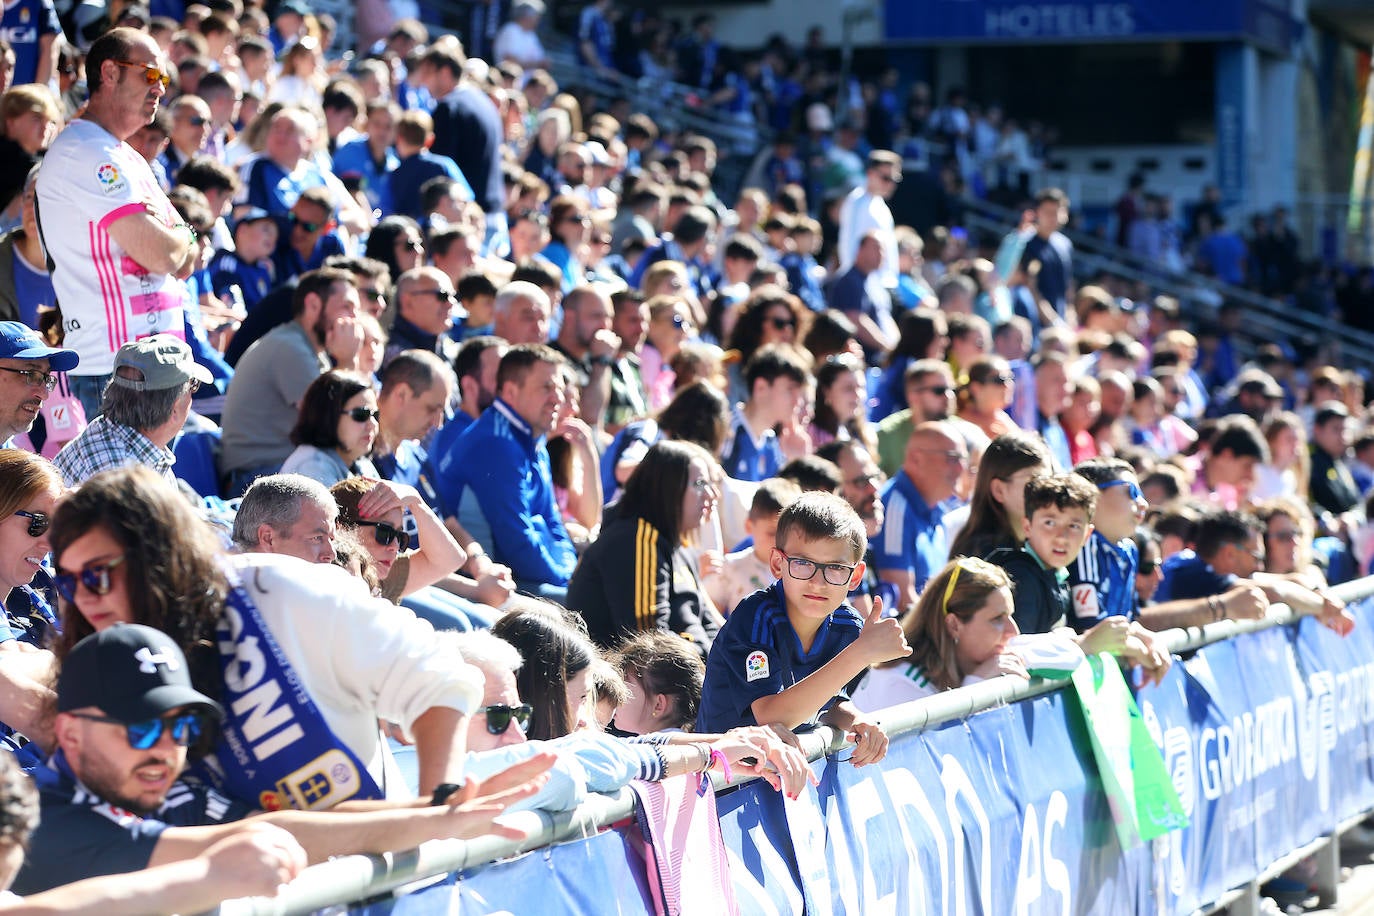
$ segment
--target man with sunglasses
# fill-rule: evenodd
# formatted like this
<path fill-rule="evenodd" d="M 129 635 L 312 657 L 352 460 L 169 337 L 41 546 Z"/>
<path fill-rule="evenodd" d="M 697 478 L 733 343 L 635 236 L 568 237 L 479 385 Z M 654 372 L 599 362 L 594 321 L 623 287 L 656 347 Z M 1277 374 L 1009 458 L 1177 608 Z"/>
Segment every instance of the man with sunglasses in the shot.
<path fill-rule="evenodd" d="M 1270 603 L 1284 603 L 1298 613 L 1316 616 L 1323 625 L 1344 636 L 1355 626 L 1342 601 L 1328 592 L 1306 587 L 1285 576 L 1265 572 L 1264 524 L 1247 511 L 1215 510 L 1200 519 L 1194 537 L 1194 549 L 1181 551 L 1169 557 L 1162 566 L 1162 579 L 1155 595 L 1156 601 L 1142 616 L 1145 623 L 1157 631 L 1170 627 L 1199 626 L 1222 619 L 1264 618 Z"/>
<path fill-rule="evenodd" d="M 53 462 L 69 485 L 74 487 L 102 471 L 134 464 L 145 464 L 174 484 L 176 478 L 172 469 L 176 459 L 170 447 L 190 412 L 192 399 L 199 386 L 213 381 L 210 371 L 197 363 L 187 343 L 166 333 L 124 344 L 114 359 L 114 372 L 101 401 L 102 414 L 91 421 L 87 428 L 58 452 Z"/>
<path fill-rule="evenodd" d="M 53 266 L 52 279 L 61 307 L 66 344 L 82 356 L 79 371 L 71 376 L 72 390 L 91 418 L 99 413 L 101 396 L 114 366 L 115 353 L 124 342 L 163 333 L 184 337 L 185 277 L 190 275 L 200 248 L 196 232 L 185 224 L 159 186 L 147 161 L 124 142 L 155 117 L 169 81 L 157 43 L 145 32 L 123 27 L 109 31 L 93 43 L 85 67 L 91 97 L 82 117 L 72 122 L 54 141 L 39 171 L 36 203 L 43 240 Z"/>
<path fill-rule="evenodd" d="M 168 145 L 159 158 L 170 185 L 177 185 L 177 176 L 182 166 L 199 153 L 210 135 L 212 128 L 210 109 L 204 100 L 194 95 L 183 95 L 171 104 L 172 127 Z"/>
<path fill-rule="evenodd" d="M 293 834 L 313 864 L 335 855 L 384 852 L 412 847 L 430 839 L 495 835 L 520 839 L 524 832 L 493 823 L 493 812 L 540 789 L 553 755 L 542 754 L 482 781 L 436 793 L 434 803 L 376 804 L 365 812 L 278 811 L 247 818 L 248 808 L 192 781 L 177 782 L 187 761 L 187 749 L 221 716 L 221 706 L 192 687 L 187 660 L 169 637 L 153 628 L 122 623 L 81 640 L 64 661 L 57 685 L 56 753 L 35 775 L 40 792 L 41 820 L 13 889 L 26 895 L 90 877 L 127 872 L 195 857 L 216 843 L 267 822 Z"/>
<path fill-rule="evenodd" d="M 461 309 L 451 281 L 443 271 L 435 267 L 419 267 L 401 274 L 396 285 L 397 310 L 391 327 L 383 365 L 389 364 L 396 355 L 406 350 L 420 350 L 434 354 L 447 363 L 453 363 L 460 346 L 447 333 L 453 325 L 455 309 Z"/>
<path fill-rule="evenodd" d="M 880 468 L 890 477 L 902 466 L 906 446 L 914 426 L 922 423 L 950 419 L 955 403 L 955 391 L 952 372 L 948 363 L 938 359 L 919 359 L 905 369 L 903 385 L 907 408 L 882 418 L 876 429 L 878 448 L 876 455 Z"/>
<path fill-rule="evenodd" d="M 34 330 L 18 321 L 0 321 L 0 448 L 14 448 L 13 437 L 28 433 L 59 380 L 54 372 L 63 372 L 76 368 L 80 359 L 75 351 L 49 347 Z"/>

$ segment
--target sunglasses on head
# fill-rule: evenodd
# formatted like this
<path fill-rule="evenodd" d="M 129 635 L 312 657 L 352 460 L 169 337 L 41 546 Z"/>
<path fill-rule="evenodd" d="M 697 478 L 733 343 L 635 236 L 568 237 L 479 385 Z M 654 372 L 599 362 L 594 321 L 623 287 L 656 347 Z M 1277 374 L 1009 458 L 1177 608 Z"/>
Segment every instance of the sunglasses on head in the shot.
<path fill-rule="evenodd" d="M 27 529 L 28 536 L 32 538 L 38 538 L 48 531 L 50 524 L 50 519 L 47 514 L 39 512 L 30 512 L 22 510 L 16 510 L 13 514 L 30 520 Z"/>
<path fill-rule="evenodd" d="M 381 547 L 389 546 L 393 541 L 397 543 L 398 549 L 403 551 L 409 549 L 411 542 L 411 537 L 409 533 L 384 522 L 373 522 L 365 521 L 360 523 L 360 526 L 374 527 L 374 538 Z"/>
<path fill-rule="evenodd" d="M 362 407 L 357 407 L 343 411 L 343 415 L 358 423 L 364 423 L 370 420 L 379 420 L 380 415 L 379 410 Z"/>
<path fill-rule="evenodd" d="M 1127 488 L 1127 492 L 1132 500 L 1139 500 L 1143 499 L 1143 492 L 1136 482 L 1119 479 L 1098 484 L 1098 490 L 1104 490 L 1116 487 L 1123 487 Z"/>
<path fill-rule="evenodd" d="M 124 60 L 111 61 L 119 66 L 132 69 L 143 69 L 146 82 L 150 86 L 160 82 L 164 90 L 170 85 L 171 76 L 154 65 Z"/>
<path fill-rule="evenodd" d="M 126 561 L 123 554 L 106 561 L 91 563 L 82 568 L 78 573 L 68 573 L 59 571 L 53 576 L 54 585 L 59 594 L 68 601 L 75 602 L 78 582 L 94 595 L 103 596 L 109 593 L 112 587 L 111 570 Z"/>
<path fill-rule="evenodd" d="M 533 710 L 531 705 L 525 703 L 518 706 L 496 704 L 479 708 L 478 713 L 485 714 L 488 733 L 495 735 L 501 735 L 506 732 L 513 720 L 522 733 L 527 733 Z"/>
<path fill-rule="evenodd" d="M 164 732 L 169 729 L 174 741 L 179 745 L 186 746 L 199 739 L 202 731 L 202 719 L 198 713 L 185 713 L 133 723 L 127 723 L 110 717 L 83 713 L 70 713 L 75 717 L 92 721 L 123 726 L 126 730 L 126 737 L 131 748 L 141 750 L 152 749 L 161 739 Z"/>

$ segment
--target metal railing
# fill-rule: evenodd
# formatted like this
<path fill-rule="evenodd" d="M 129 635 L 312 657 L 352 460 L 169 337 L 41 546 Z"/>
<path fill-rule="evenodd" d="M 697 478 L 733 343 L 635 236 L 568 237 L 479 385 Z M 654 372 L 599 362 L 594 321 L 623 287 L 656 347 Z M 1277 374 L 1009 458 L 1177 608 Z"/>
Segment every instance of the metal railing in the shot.
<path fill-rule="evenodd" d="M 1330 348 L 1329 358 L 1351 368 L 1374 369 L 1374 333 L 1342 325 L 1325 316 L 1305 312 L 1285 303 L 1196 272 L 1172 272 L 1125 249 L 1091 235 L 1072 232 L 1067 234 L 1074 244 L 1075 262 L 1091 271 L 1106 271 L 1129 280 L 1143 282 L 1156 289 L 1210 311 L 1223 301 L 1240 303 L 1246 310 L 1246 335 L 1257 341 L 1303 342 Z M 1001 236 L 1012 230 L 1019 221 L 1021 214 L 980 199 L 967 198 L 962 201 L 966 208 L 965 223 L 969 227 Z"/>
<path fill-rule="evenodd" d="M 249 898 L 227 901 L 219 909 L 221 916 L 296 916 L 328 906 L 373 898 L 423 879 L 436 877 L 558 843 L 586 838 L 633 814 L 633 796 L 627 788 L 614 794 L 592 796 L 574 811 L 552 814 L 534 810 L 508 816 L 509 822 L 530 832 L 526 840 L 516 841 L 487 837 L 466 841 L 452 840 L 427 842 L 416 849 L 385 854 L 345 856 L 309 868 L 275 898 Z M 1000 677 L 884 710 L 881 717 L 886 733 L 893 739 L 967 717 L 982 711 L 1065 689 L 1068 682 Z M 1287 855 L 1250 883 L 1229 892 L 1234 912 L 1257 912 L 1258 885 L 1299 859 L 1318 853 L 1317 887 L 1324 897 L 1334 895 L 1339 876 L 1338 836 L 1361 819 L 1357 817 L 1341 825 L 1334 834 Z M 1274 605 L 1264 619 L 1225 620 L 1202 627 L 1162 631 L 1160 637 L 1175 655 L 1248 633 L 1295 623 L 1302 616 L 1283 605 Z M 845 732 L 822 726 L 799 737 L 809 759 L 815 761 L 846 747 Z M 1374 576 L 1332 587 L 1331 591 L 1347 603 L 1374 596 Z M 750 781 L 744 778 L 728 785 L 718 772 L 712 775 L 717 789 Z"/>

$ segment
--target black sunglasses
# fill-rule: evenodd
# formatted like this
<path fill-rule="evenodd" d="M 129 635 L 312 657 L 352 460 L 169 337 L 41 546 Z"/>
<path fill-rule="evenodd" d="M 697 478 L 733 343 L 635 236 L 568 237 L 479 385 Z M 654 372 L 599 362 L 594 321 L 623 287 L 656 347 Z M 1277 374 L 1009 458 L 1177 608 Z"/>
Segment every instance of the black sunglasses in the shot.
<path fill-rule="evenodd" d="M 496 704 L 479 708 L 477 712 L 485 714 L 488 733 L 500 736 L 505 733 L 514 719 L 522 734 L 527 733 L 533 710 L 531 705 L 525 703 L 518 706 Z"/>
<path fill-rule="evenodd" d="M 368 526 L 374 528 L 374 538 L 380 546 L 389 546 L 393 541 L 397 543 L 399 550 L 403 551 L 409 549 L 411 542 L 411 535 L 407 532 L 384 522 L 378 522 L 362 521 L 359 526 Z"/>
<path fill-rule="evenodd" d="M 294 225 L 298 226 L 308 233 L 312 233 L 322 230 L 328 223 L 326 222 L 307 222 L 299 217 L 294 213 L 290 213 L 290 220 Z"/>
<path fill-rule="evenodd" d="M 380 414 L 379 410 L 362 407 L 357 407 L 343 411 L 343 415 L 358 423 L 364 423 L 370 420 L 379 420 Z"/>
<path fill-rule="evenodd" d="M 104 562 L 88 564 L 77 573 L 66 573 L 59 571 L 53 577 L 54 586 L 60 595 L 68 601 L 75 602 L 78 582 L 94 595 L 103 596 L 110 592 L 112 585 L 110 571 L 125 561 L 125 556 L 121 555 Z"/>
<path fill-rule="evenodd" d="M 1139 560 L 1138 573 L 1141 575 L 1150 575 L 1154 574 L 1161 564 L 1157 561 L 1149 560 Z"/>
<path fill-rule="evenodd" d="M 435 298 L 447 300 L 451 304 L 458 302 L 458 298 L 455 293 L 446 291 L 439 289 L 420 290 L 414 291 L 419 294 L 434 296 Z"/>
<path fill-rule="evenodd" d="M 187 118 L 187 123 L 195 127 L 201 127 L 208 123 L 209 123 L 208 119 L 200 116 L 192 116 Z"/>
<path fill-rule="evenodd" d="M 81 713 L 71 713 L 74 717 L 93 721 L 123 726 L 126 730 L 126 737 L 131 748 L 141 750 L 152 749 L 161 739 L 164 732 L 169 729 L 174 741 L 179 745 L 186 746 L 198 739 L 202 731 L 202 719 L 198 713 L 185 713 L 133 723 L 126 723 L 120 720 L 100 715 Z"/>
<path fill-rule="evenodd" d="M 30 519 L 27 529 L 28 536 L 32 538 L 38 538 L 48 531 L 50 524 L 50 519 L 47 514 L 39 512 L 30 512 L 22 510 L 17 510 L 12 514 Z"/>
<path fill-rule="evenodd" d="M 770 317 L 768 321 L 771 326 L 778 330 L 796 328 L 796 323 L 795 319 L 787 318 Z"/>

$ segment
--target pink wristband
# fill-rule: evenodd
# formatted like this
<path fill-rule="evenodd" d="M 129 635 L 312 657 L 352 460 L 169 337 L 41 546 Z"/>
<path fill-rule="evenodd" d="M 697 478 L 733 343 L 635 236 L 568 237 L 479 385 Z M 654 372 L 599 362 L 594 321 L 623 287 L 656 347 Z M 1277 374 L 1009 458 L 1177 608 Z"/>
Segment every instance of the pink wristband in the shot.
<path fill-rule="evenodd" d="M 731 768 L 727 758 L 721 751 L 715 748 L 711 748 L 710 754 L 711 764 L 713 768 L 718 762 L 727 783 L 732 781 L 733 777 Z"/>

